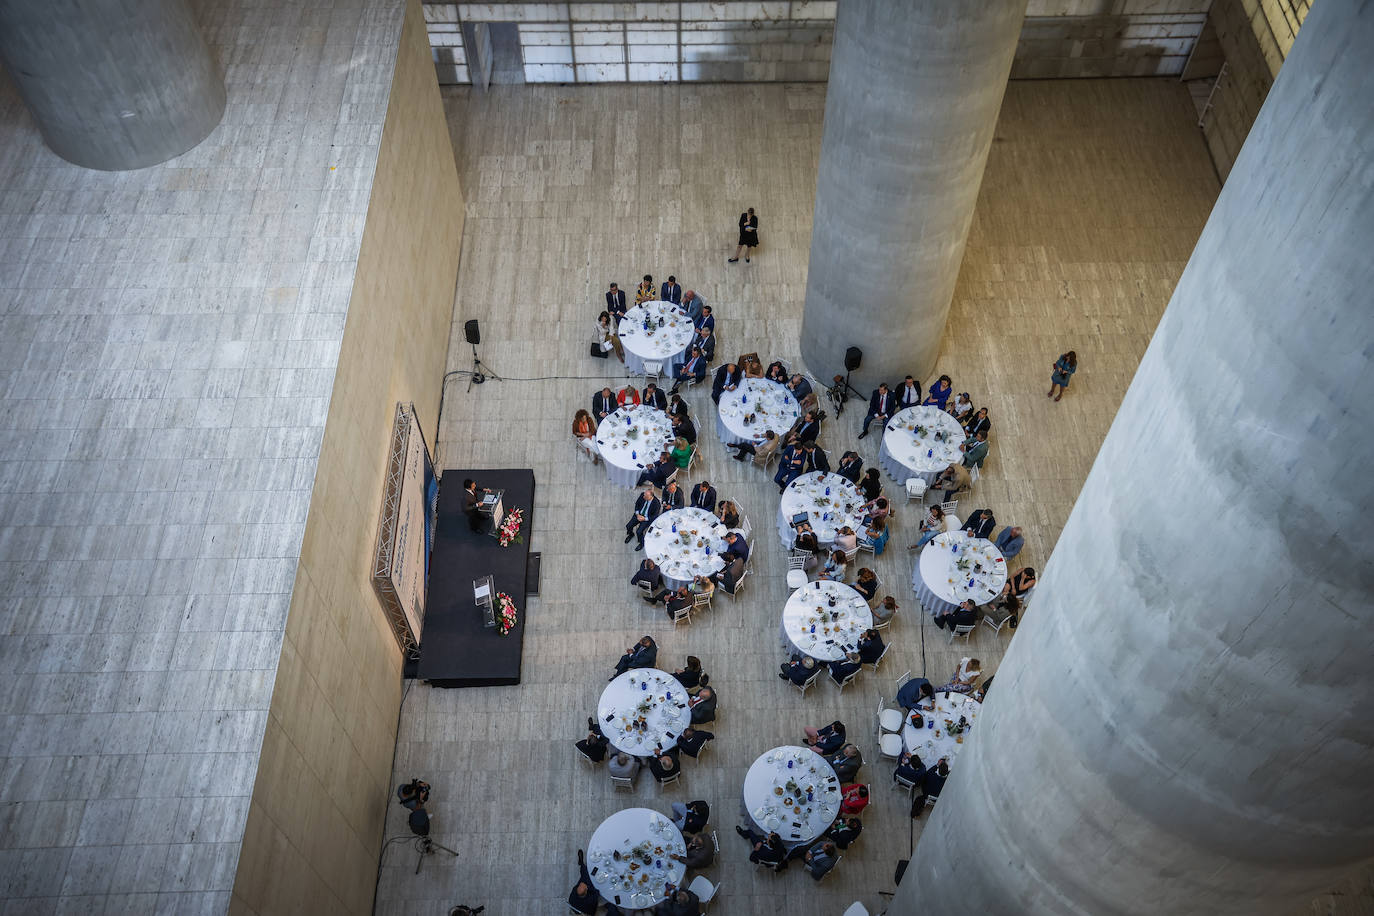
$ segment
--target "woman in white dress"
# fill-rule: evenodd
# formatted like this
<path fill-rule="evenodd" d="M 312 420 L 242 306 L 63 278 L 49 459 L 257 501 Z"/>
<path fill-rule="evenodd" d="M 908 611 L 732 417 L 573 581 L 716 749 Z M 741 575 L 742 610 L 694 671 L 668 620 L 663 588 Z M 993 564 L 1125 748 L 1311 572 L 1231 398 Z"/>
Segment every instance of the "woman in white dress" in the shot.
<path fill-rule="evenodd" d="M 624 351 L 608 311 L 602 311 L 599 316 L 593 334 L 593 341 L 604 351 L 613 350 L 620 361 L 624 363 Z"/>

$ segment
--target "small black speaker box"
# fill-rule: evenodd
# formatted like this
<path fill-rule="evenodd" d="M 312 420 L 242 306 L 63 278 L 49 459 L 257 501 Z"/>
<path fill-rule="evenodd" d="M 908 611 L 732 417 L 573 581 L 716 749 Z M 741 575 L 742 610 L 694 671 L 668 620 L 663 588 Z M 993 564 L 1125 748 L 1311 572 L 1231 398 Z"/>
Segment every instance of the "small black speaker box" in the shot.
<path fill-rule="evenodd" d="M 476 345 L 480 344 L 480 336 L 479 323 L 477 319 L 472 319 L 465 322 L 465 334 L 466 340 L 469 344 Z"/>
<path fill-rule="evenodd" d="M 860 349 L 856 347 L 849 347 L 846 351 L 844 361 L 845 371 L 852 372 L 858 369 L 861 364 L 862 354 Z M 475 325 L 475 322 L 470 323 Z"/>

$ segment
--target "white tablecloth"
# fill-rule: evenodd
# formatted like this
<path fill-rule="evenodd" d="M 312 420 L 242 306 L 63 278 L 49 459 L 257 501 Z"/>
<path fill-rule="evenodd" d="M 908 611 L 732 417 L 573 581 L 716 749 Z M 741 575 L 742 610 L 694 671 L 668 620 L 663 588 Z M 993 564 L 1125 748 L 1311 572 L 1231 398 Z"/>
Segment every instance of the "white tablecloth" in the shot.
<path fill-rule="evenodd" d="M 612 814 L 600 824 L 588 842 L 586 853 L 587 865 L 594 885 L 603 897 L 625 910 L 650 908 L 666 898 L 666 883 L 680 886 L 686 873 L 686 865 L 673 859 L 672 855 L 685 856 L 685 844 L 682 835 L 670 818 L 649 808 L 630 808 Z M 621 855 L 618 861 L 613 855 L 616 851 Z"/>
<path fill-rule="evenodd" d="M 823 757 L 808 748 L 796 746 L 784 746 L 770 750 L 756 759 L 746 773 L 743 789 L 744 806 L 755 826 L 764 833 L 777 832 L 785 844 L 792 847 L 813 841 L 832 823 L 838 814 L 841 802 L 840 783 L 832 767 Z"/>
<path fill-rule="evenodd" d="M 786 641 L 793 649 L 820 661 L 835 661 L 844 658 L 846 651 L 857 651 L 858 638 L 872 626 L 872 616 L 868 604 L 858 592 L 846 584 L 828 580 L 811 582 L 792 593 L 783 609 L 782 630 Z M 828 602 L 834 597 L 834 608 Z"/>
<path fill-rule="evenodd" d="M 617 750 L 639 757 L 655 755 L 658 750 L 673 746 L 682 729 L 691 723 L 687 692 L 678 680 L 671 675 L 658 669 L 646 668 L 627 671 L 608 683 L 600 698 L 597 717 L 603 733 Z M 630 727 L 641 718 L 645 721 L 643 729 Z"/>
<path fill-rule="evenodd" d="M 1000 594 L 1007 577 L 1006 564 L 999 550 L 987 539 L 971 538 L 965 531 L 946 531 L 927 542 L 913 571 L 913 591 L 918 595 L 923 607 L 932 614 L 953 608 L 969 598 L 979 605 L 985 604 Z M 966 563 L 967 569 L 958 568 Z"/>
<path fill-rule="evenodd" d="M 914 476 L 920 476 L 929 486 L 950 463 L 963 458 L 958 448 L 965 438 L 962 428 L 951 415 L 932 406 L 904 408 L 887 421 L 879 454 L 881 468 L 898 483 L 904 486 L 907 480 Z"/>
<path fill-rule="evenodd" d="M 723 392 L 719 403 L 717 429 L 720 440 L 728 445 L 759 439 L 766 430 L 773 430 L 779 437 L 786 433 L 800 416 L 800 408 L 796 400 L 783 385 L 762 378 L 745 378 L 736 390 Z M 753 423 L 745 423 L 746 417 L 752 414 L 755 418 Z"/>
<path fill-rule="evenodd" d="M 651 524 L 645 536 L 645 554 L 658 565 L 667 585 L 672 588 L 690 585 L 697 575 L 713 575 L 725 566 L 719 555 L 728 547 L 723 537 L 728 529 L 715 516 L 704 510 L 690 507 L 661 514 Z"/>
<path fill-rule="evenodd" d="M 790 526 L 791 520 L 797 514 L 805 512 L 820 544 L 827 547 L 831 545 L 839 528 L 847 525 L 857 533 L 861 533 L 860 512 L 863 500 L 856 487 L 846 479 L 836 474 L 813 471 L 798 477 L 786 489 L 781 497 L 777 522 L 778 534 L 784 546 L 791 547 L 795 538 L 795 533 Z"/>
<path fill-rule="evenodd" d="M 933 768 L 943 756 L 952 767 L 955 758 L 968 736 L 968 731 L 957 737 L 948 734 L 946 722 L 956 723 L 962 715 L 971 726 L 975 722 L 982 705 L 970 696 L 951 692 L 934 694 L 936 708 L 933 714 L 921 708 L 916 711 L 922 716 L 924 727 L 917 729 L 912 724 L 910 714 L 906 718 L 902 734 L 903 742 L 907 751 L 916 754 L 927 768 Z"/>
<path fill-rule="evenodd" d="M 685 360 L 687 349 L 695 333 L 692 321 L 670 302 L 652 300 L 630 308 L 619 324 L 619 335 L 625 351 L 626 369 L 632 373 L 643 373 L 645 360 L 662 361 L 664 376 L 671 376 Z M 664 322 L 662 328 L 658 324 L 660 317 Z M 651 325 L 646 331 L 645 322 Z"/>
<path fill-rule="evenodd" d="M 633 487 L 644 468 L 655 461 L 665 449 L 671 450 L 674 439 L 669 418 L 665 412 L 643 405 L 619 408 L 604 419 L 598 428 L 596 442 L 611 481 L 623 487 Z"/>

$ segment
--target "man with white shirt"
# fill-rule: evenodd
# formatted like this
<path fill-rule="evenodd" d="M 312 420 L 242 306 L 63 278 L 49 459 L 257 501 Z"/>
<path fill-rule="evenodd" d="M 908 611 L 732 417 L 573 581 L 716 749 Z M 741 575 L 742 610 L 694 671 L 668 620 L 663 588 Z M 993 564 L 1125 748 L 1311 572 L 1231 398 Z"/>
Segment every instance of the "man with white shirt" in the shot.
<path fill-rule="evenodd" d="M 901 387 L 898 391 L 898 409 L 919 406 L 921 399 L 921 385 L 911 375 L 907 375 Z"/>

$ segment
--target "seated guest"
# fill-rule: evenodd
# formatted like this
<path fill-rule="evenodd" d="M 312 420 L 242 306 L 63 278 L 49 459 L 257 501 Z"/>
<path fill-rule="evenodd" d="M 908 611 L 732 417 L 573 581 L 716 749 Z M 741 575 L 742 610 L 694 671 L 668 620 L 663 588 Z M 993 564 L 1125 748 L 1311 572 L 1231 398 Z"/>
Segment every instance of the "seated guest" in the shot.
<path fill-rule="evenodd" d="M 663 579 L 661 571 L 653 560 L 646 557 L 642 562 L 638 570 L 630 580 L 631 584 L 637 586 L 642 582 L 648 589 L 647 600 L 654 600 L 662 593 L 663 585 Z"/>
<path fill-rule="evenodd" d="M 911 811 L 913 817 L 918 817 L 922 813 L 929 798 L 937 798 L 942 790 L 949 774 L 949 768 L 946 758 L 941 757 L 935 766 L 926 770 L 921 783 L 921 794 L 914 799 Z"/>
<path fill-rule="evenodd" d="M 626 303 L 626 295 L 624 291 L 619 289 L 618 284 L 610 283 L 609 290 L 605 295 L 606 309 L 612 316 L 617 326 L 620 320 L 624 318 L 627 310 Z"/>
<path fill-rule="evenodd" d="M 666 410 L 668 403 L 667 395 L 652 382 L 648 382 L 645 386 L 641 398 L 642 404 L 662 410 Z"/>
<path fill-rule="evenodd" d="M 858 642 L 857 648 L 860 661 L 867 664 L 872 664 L 882 657 L 885 650 L 885 645 L 878 631 L 870 628 L 863 633 Z"/>
<path fill-rule="evenodd" d="M 798 441 L 805 442 L 809 441 L 814 442 L 819 436 L 821 425 L 815 411 L 808 410 L 801 415 L 791 428 L 790 432 Z"/>
<path fill-rule="evenodd" d="M 712 401 L 718 404 L 723 394 L 728 391 L 736 390 L 743 379 L 742 373 L 737 364 L 732 362 L 721 366 L 714 372 L 711 395 Z"/>
<path fill-rule="evenodd" d="M 658 756 L 650 757 L 647 765 L 656 782 L 661 783 L 665 780 L 682 772 L 677 750 L 675 746 Z"/>
<path fill-rule="evenodd" d="M 818 579 L 842 582 L 846 574 L 846 555 L 840 550 L 836 549 L 831 552 L 830 556 L 818 575 Z"/>
<path fill-rule="evenodd" d="M 674 822 L 681 832 L 685 834 L 698 834 L 708 825 L 710 811 L 709 804 L 703 800 L 695 800 L 685 803 L 673 802 L 671 806 Z"/>
<path fill-rule="evenodd" d="M 683 686 L 689 690 L 699 685 L 702 672 L 702 665 L 699 658 L 690 655 L 686 657 L 685 667 L 674 671 L 673 675 Z"/>
<path fill-rule="evenodd" d="M 809 456 L 802 443 L 794 442 L 785 446 L 780 453 L 779 468 L 773 479 L 778 486 L 781 494 L 791 482 L 806 472 Z"/>
<path fill-rule="evenodd" d="M 920 709 L 933 709 L 934 689 L 929 680 L 923 677 L 917 677 L 907 680 L 899 689 L 896 696 L 896 702 L 909 712 Z M 922 703 L 929 704 L 922 707 Z"/>
<path fill-rule="evenodd" d="M 659 288 L 659 295 L 660 301 L 670 302 L 676 305 L 681 303 L 683 293 L 682 288 L 677 282 L 675 276 L 670 275 L 667 281 Z"/>
<path fill-rule="evenodd" d="M 988 675 L 982 682 L 972 695 L 976 699 L 980 702 L 984 700 L 995 678 L 995 675 Z"/>
<path fill-rule="evenodd" d="M 611 680 L 629 670 L 653 667 L 656 660 L 657 647 L 655 642 L 650 636 L 644 635 L 640 641 L 629 648 L 617 663 L 614 676 L 607 680 Z"/>
<path fill-rule="evenodd" d="M 671 621 L 675 621 L 678 614 L 693 607 L 693 598 L 688 588 L 684 586 L 671 591 L 664 592 L 659 599 L 664 603 L 667 617 Z"/>
<path fill-rule="evenodd" d="M 689 380 L 693 380 L 698 383 L 705 379 L 707 365 L 707 361 L 698 348 L 693 345 L 688 359 L 679 370 L 675 377 L 675 382 L 671 392 L 675 394 L 679 391 L 680 387 Z"/>
<path fill-rule="evenodd" d="M 743 536 L 733 531 L 726 533 L 725 539 L 727 544 L 722 556 L 737 557 L 747 563 L 749 555 L 749 547 Z"/>
<path fill-rule="evenodd" d="M 803 564 L 803 569 L 808 575 L 817 569 L 827 552 L 820 544 L 809 522 L 803 522 L 798 525 L 794 526 L 795 534 L 793 549 L 806 554 Z"/>
<path fill-rule="evenodd" d="M 658 296 L 656 288 L 653 283 L 652 276 L 646 274 L 636 289 L 635 294 L 635 305 L 639 305 L 646 301 L 652 301 L 657 300 Z"/>
<path fill-rule="evenodd" d="M 860 751 L 856 745 L 851 743 L 845 745 L 840 751 L 826 758 L 831 765 L 841 782 L 852 782 L 863 764 L 863 759 Z"/>
<path fill-rule="evenodd" d="M 605 760 L 608 751 L 609 739 L 605 737 L 595 720 L 589 718 L 590 730 L 587 737 L 575 743 L 576 748 L 594 763 L 599 763 Z"/>
<path fill-rule="evenodd" d="M 959 394 L 946 410 L 962 427 L 973 417 L 974 407 L 967 391 Z"/>
<path fill-rule="evenodd" d="M 713 688 L 703 687 L 697 695 L 688 700 L 691 712 L 690 719 L 692 724 L 703 724 L 714 720 L 717 707 L 717 697 Z"/>
<path fill-rule="evenodd" d="M 921 787 L 925 772 L 925 767 L 919 757 L 912 753 L 904 751 L 900 756 L 894 772 L 894 783 L 900 778 L 917 787 Z"/>
<path fill-rule="evenodd" d="M 685 856 L 671 856 L 676 860 L 685 864 L 689 870 L 701 870 L 710 866 L 714 860 L 714 843 L 706 838 L 705 834 L 699 833 L 686 837 Z"/>
<path fill-rule="evenodd" d="M 942 500 L 947 502 L 966 492 L 970 491 L 972 487 L 972 481 L 968 470 L 960 463 L 952 463 L 936 477 L 931 489 L 944 489 Z"/>
<path fill-rule="evenodd" d="M 847 849 L 859 836 L 862 831 L 862 822 L 857 818 L 839 818 L 827 829 L 823 836 L 830 839 L 841 850 Z"/>
<path fill-rule="evenodd" d="M 716 346 L 716 340 L 712 328 L 704 326 L 698 329 L 697 336 L 693 343 L 704 357 L 707 363 L 713 362 Z"/>
<path fill-rule="evenodd" d="M 881 383 L 871 394 L 868 411 L 864 419 L 858 439 L 863 440 L 868 434 L 870 425 L 875 420 L 880 421 L 880 426 L 885 426 L 886 422 L 897 410 L 897 397 L 888 387 L 886 383 Z"/>
<path fill-rule="evenodd" d="M 637 758 L 619 751 L 608 763 L 608 772 L 612 777 L 635 779 L 640 769 L 641 765 Z"/>
<path fill-rule="evenodd" d="M 684 508 L 684 496 L 676 481 L 677 480 L 669 480 L 664 485 L 662 498 L 663 511 L 669 511 Z"/>
<path fill-rule="evenodd" d="M 673 441 L 673 447 L 669 454 L 669 461 L 674 469 L 685 469 L 690 462 L 692 447 L 688 439 L 680 435 Z M 681 504 L 671 508 L 682 508 Z"/>
<path fill-rule="evenodd" d="M 869 802 L 869 793 L 866 785 L 858 784 L 852 784 L 843 788 L 840 811 L 841 815 L 856 815 L 862 812 Z"/>
<path fill-rule="evenodd" d="M 875 597 L 879 585 L 876 573 L 868 567 L 859 569 L 852 587 L 862 595 L 866 601 L 872 602 Z"/>
<path fill-rule="evenodd" d="M 971 626 L 975 624 L 977 619 L 977 607 L 971 599 L 967 599 L 953 609 L 942 611 L 934 615 L 934 621 L 938 628 L 948 628 L 952 633 L 960 626 Z"/>
<path fill-rule="evenodd" d="M 580 447 L 584 448 L 593 459 L 594 463 L 599 465 L 601 461 L 596 440 L 597 425 L 586 409 L 580 409 L 576 412 L 572 427 L 573 433 Z"/>
<path fill-rule="evenodd" d="M 828 662 L 831 678 L 838 684 L 842 682 L 847 678 L 861 670 L 862 666 L 857 653 L 849 652 L 844 659 Z"/>
<path fill-rule="evenodd" d="M 875 623 L 881 624 L 890 622 L 900 608 L 893 596 L 887 594 L 877 605 L 872 608 L 871 613 Z"/>
<path fill-rule="evenodd" d="M 683 729 L 677 740 L 677 746 L 680 751 L 690 757 L 697 758 L 700 750 L 707 742 L 713 740 L 715 736 L 712 732 L 688 726 Z"/>
<path fill-rule="evenodd" d="M 981 675 L 981 664 L 979 658 L 962 658 L 951 682 L 939 688 L 939 692 L 956 692 L 966 694 L 971 693 L 978 679 Z"/>
<path fill-rule="evenodd" d="M 715 321 L 711 306 L 703 304 L 700 315 L 694 320 L 694 325 L 699 331 L 703 329 L 713 333 L 715 325 Z"/>
<path fill-rule="evenodd" d="M 919 406 L 921 401 L 921 384 L 910 375 L 907 375 L 897 390 L 897 410 Z"/>
<path fill-rule="evenodd" d="M 717 516 L 728 529 L 739 527 L 740 519 L 737 507 L 733 501 L 729 500 L 723 500 L 718 503 L 715 513 Z"/>
<path fill-rule="evenodd" d="M 788 378 L 787 371 L 785 365 L 780 361 L 774 360 L 768 367 L 764 377 L 769 380 L 781 384 L 786 385 Z"/>
<path fill-rule="evenodd" d="M 863 470 L 863 460 L 855 451 L 846 451 L 835 469 L 836 474 L 857 485 Z"/>
<path fill-rule="evenodd" d="M 675 888 L 670 885 L 666 888 L 669 892 L 668 896 L 653 909 L 654 916 L 700 916 L 702 911 L 699 898 L 694 892 L 687 888 Z"/>
<path fill-rule="evenodd" d="M 942 410 L 946 409 L 946 404 L 952 391 L 951 379 L 946 375 L 941 375 L 935 383 L 931 385 L 923 402 L 924 406 L 934 406 Z"/>
<path fill-rule="evenodd" d="M 766 465 L 781 441 L 773 430 L 765 430 L 761 436 L 751 441 L 727 444 L 726 448 L 735 449 L 734 459 L 743 462 L 748 455 L 755 455 L 755 465 L 762 467 Z"/>
<path fill-rule="evenodd" d="M 771 867 L 778 871 L 786 869 L 787 850 L 776 832 L 771 832 L 765 836 L 752 829 L 737 826 L 735 831 L 753 845 L 749 858 L 750 862 Z"/>
<path fill-rule="evenodd" d="M 882 482 L 878 468 L 869 468 L 857 485 L 860 492 L 866 502 L 873 502 L 882 494 Z"/>
<path fill-rule="evenodd" d="M 739 364 L 744 377 L 747 378 L 762 378 L 764 374 L 764 369 L 756 354 L 748 354 L 740 357 Z"/>
<path fill-rule="evenodd" d="M 709 600 L 713 595 L 716 587 L 714 582 L 708 576 L 702 575 L 696 575 L 690 587 L 690 592 L 694 599 L 698 599 L 704 596 Z"/>
<path fill-rule="evenodd" d="M 802 446 L 806 456 L 806 471 L 817 471 L 825 473 L 830 472 L 830 466 L 826 452 L 811 440 L 802 440 Z"/>
<path fill-rule="evenodd" d="M 1000 598 L 1004 600 L 1010 595 L 1024 600 L 1026 596 L 1034 587 L 1036 583 L 1036 571 L 1030 567 L 1024 567 L 1011 575 L 1008 579 L 1003 588 Z"/>
<path fill-rule="evenodd" d="M 788 662 L 781 663 L 779 677 L 798 686 L 805 684 L 816 673 L 815 660 L 808 656 L 794 653 Z"/>
<path fill-rule="evenodd" d="M 824 756 L 840 750 L 845 744 L 846 729 L 842 721 L 836 720 L 830 724 L 819 729 L 805 727 L 803 743 Z"/>
<path fill-rule="evenodd" d="M 682 397 L 675 393 L 670 395 L 669 402 L 668 413 L 670 417 L 679 416 L 686 418 L 690 418 L 690 410 L 688 405 Z"/>
<path fill-rule="evenodd" d="M 799 403 L 808 395 L 812 393 L 812 388 L 808 380 L 802 374 L 797 373 L 792 375 L 786 386 Z"/>
<path fill-rule="evenodd" d="M 1008 595 L 983 610 L 986 618 L 990 618 L 994 624 L 1001 625 L 1004 621 L 1012 630 L 1017 627 L 1022 606 L 1021 600 L 1013 595 Z"/>
<path fill-rule="evenodd" d="M 939 534 L 944 532 L 946 527 L 945 520 L 945 514 L 941 506 L 933 504 L 919 526 L 921 533 L 918 539 L 914 544 L 910 545 L 908 549 L 919 549 Z"/>
<path fill-rule="evenodd" d="M 1018 554 L 1024 546 L 1024 539 L 1022 529 L 1016 526 L 1009 526 L 1000 533 L 994 543 L 1005 559 L 1010 560 Z"/>
<path fill-rule="evenodd" d="M 743 559 L 736 557 L 713 577 L 719 587 L 728 595 L 733 596 L 737 591 L 740 581 L 743 579 L 746 569 Z"/>
<path fill-rule="evenodd" d="M 595 916 L 598 910 L 601 898 L 593 883 L 585 862 L 584 850 L 578 849 L 579 878 L 568 898 L 568 902 L 570 909 L 585 916 Z"/>
<path fill-rule="evenodd" d="M 881 556 L 885 549 L 886 544 L 890 535 L 890 531 L 887 526 L 886 513 L 885 515 L 872 518 L 865 528 L 862 543 L 871 549 L 875 557 Z M 884 503 L 884 499 L 880 498 L 879 503 Z"/>
<path fill-rule="evenodd" d="M 692 490 L 689 502 L 691 507 L 702 509 L 709 513 L 713 513 L 715 509 L 717 500 L 717 493 L 707 480 L 702 479 Z"/>
<path fill-rule="evenodd" d="M 857 535 L 850 526 L 846 525 L 840 527 L 833 542 L 833 548 L 847 554 L 857 548 Z"/>
<path fill-rule="evenodd" d="M 655 487 L 661 487 L 666 485 L 667 480 L 678 468 L 671 455 L 671 451 L 663 451 L 658 458 L 647 466 L 638 477 L 635 486 L 643 486 L 648 483 Z"/>
<path fill-rule="evenodd" d="M 804 867 L 814 880 L 819 881 L 827 873 L 834 868 L 838 860 L 835 843 L 824 840 L 812 846 L 804 856 Z"/>
<path fill-rule="evenodd" d="M 662 511 L 662 502 L 655 496 L 652 487 L 646 487 L 636 502 L 630 519 L 625 526 L 626 533 L 625 544 L 637 538 L 638 542 L 638 549 L 642 549 L 645 533 L 652 522 Z"/>
<path fill-rule="evenodd" d="M 966 468 L 982 467 L 989 450 L 986 431 L 981 431 L 974 436 L 967 439 L 959 446 L 964 455 L 962 462 Z"/>
<path fill-rule="evenodd" d="M 984 407 L 978 409 L 968 420 L 964 427 L 968 436 L 975 436 L 979 432 L 986 432 L 990 431 L 990 420 L 988 417 L 988 408 Z"/>
<path fill-rule="evenodd" d="M 695 291 L 689 289 L 684 294 L 680 307 L 695 324 L 700 317 L 706 301 L 698 295 Z"/>
<path fill-rule="evenodd" d="M 889 502 L 886 497 L 880 496 L 870 502 L 866 503 L 862 508 L 862 512 L 867 520 L 880 519 L 885 519 L 890 515 L 891 509 Z"/>
<path fill-rule="evenodd" d="M 607 416 L 618 408 L 618 400 L 616 395 L 610 387 L 606 387 L 592 397 L 592 412 L 594 420 L 599 424 Z"/>
<path fill-rule="evenodd" d="M 674 435 L 678 438 L 685 440 L 688 445 L 692 445 L 697 442 L 698 434 L 696 427 L 689 417 L 677 416 L 672 416 L 671 422 Z"/>
<path fill-rule="evenodd" d="M 617 403 L 619 407 L 624 407 L 628 405 L 637 406 L 641 403 L 641 398 L 637 389 L 632 385 L 627 385 L 617 393 Z"/>

